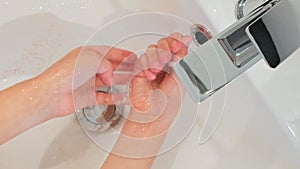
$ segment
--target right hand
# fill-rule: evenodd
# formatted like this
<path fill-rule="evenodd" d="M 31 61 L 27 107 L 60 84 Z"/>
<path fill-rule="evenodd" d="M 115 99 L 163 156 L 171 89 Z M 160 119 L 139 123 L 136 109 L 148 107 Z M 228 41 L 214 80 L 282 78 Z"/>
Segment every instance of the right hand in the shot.
<path fill-rule="evenodd" d="M 175 33 L 158 41 L 157 45 L 150 45 L 147 49 L 146 53 L 140 57 L 136 64 L 136 68 L 138 72 L 131 82 L 130 100 L 133 111 L 131 113 L 130 118 L 128 123 L 134 126 L 139 125 L 143 125 L 149 121 L 149 117 L 153 117 L 152 121 L 147 124 L 149 135 L 144 135 L 143 137 L 154 135 L 167 130 L 173 121 L 179 111 L 182 99 L 183 91 L 173 71 L 168 67 L 168 63 L 179 60 L 188 54 L 188 46 L 192 40 L 190 36 L 184 36 L 179 33 Z M 141 117 L 141 113 L 144 113 L 144 122 L 141 122 L 137 117 Z M 159 91 L 155 97 L 151 96 L 154 90 Z M 124 131 L 127 131 L 131 134 L 130 129 Z M 146 131 L 141 133 L 147 133 Z M 138 133 L 137 137 L 140 137 Z"/>

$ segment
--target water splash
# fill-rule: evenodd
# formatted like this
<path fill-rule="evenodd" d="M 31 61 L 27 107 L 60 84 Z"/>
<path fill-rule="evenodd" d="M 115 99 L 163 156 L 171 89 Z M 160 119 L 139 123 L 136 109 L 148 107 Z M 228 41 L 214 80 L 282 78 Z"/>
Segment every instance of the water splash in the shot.
<path fill-rule="evenodd" d="M 43 33 L 39 34 L 36 39 L 33 40 L 31 46 L 23 50 L 23 52 L 13 65 L 15 65 L 11 68 L 0 73 L 0 79 L 5 79 L 6 81 L 11 77 L 21 76 L 35 75 L 42 71 L 46 68 L 57 59 L 57 51 L 62 47 L 62 43 L 63 35 L 58 29 L 55 25 L 49 25 Z"/>

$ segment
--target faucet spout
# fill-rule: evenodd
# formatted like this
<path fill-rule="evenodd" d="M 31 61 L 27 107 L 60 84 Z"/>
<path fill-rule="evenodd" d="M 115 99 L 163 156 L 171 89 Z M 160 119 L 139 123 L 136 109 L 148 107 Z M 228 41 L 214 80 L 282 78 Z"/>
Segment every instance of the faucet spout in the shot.
<path fill-rule="evenodd" d="M 268 0 L 258 7 L 251 13 L 244 17 L 224 31 L 214 37 L 203 44 L 192 44 L 189 50 L 189 54 L 179 62 L 175 63 L 173 67 L 184 87 L 195 102 L 200 102 L 204 100 L 237 77 L 263 58 L 268 63 L 270 67 L 275 68 L 287 58 L 296 50 L 300 47 L 300 27 L 297 18 L 294 13 L 297 9 L 293 9 L 288 0 Z"/>

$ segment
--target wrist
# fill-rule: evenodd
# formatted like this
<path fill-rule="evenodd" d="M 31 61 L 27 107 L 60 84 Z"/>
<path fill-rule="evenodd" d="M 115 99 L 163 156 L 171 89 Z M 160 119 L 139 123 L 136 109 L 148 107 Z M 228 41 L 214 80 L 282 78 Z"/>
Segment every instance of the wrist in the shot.
<path fill-rule="evenodd" d="M 32 104 L 31 108 L 35 109 L 31 111 L 38 113 L 41 118 L 41 121 L 46 121 L 54 118 L 53 113 L 54 112 L 53 107 L 54 107 L 52 103 L 54 99 L 52 91 L 53 91 L 52 86 L 50 86 L 54 83 L 52 83 L 45 77 L 41 76 L 37 76 L 25 82 L 27 87 L 26 88 L 28 97 Z"/>

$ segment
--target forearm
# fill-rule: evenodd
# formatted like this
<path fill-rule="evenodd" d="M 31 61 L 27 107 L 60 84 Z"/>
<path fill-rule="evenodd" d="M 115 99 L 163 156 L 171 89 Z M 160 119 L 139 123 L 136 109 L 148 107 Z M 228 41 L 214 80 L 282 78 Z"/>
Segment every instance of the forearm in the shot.
<path fill-rule="evenodd" d="M 172 123 L 176 116 L 178 111 L 173 108 L 168 106 L 165 112 L 156 120 L 150 123 L 146 124 L 138 123 L 127 120 L 124 125 L 120 135 L 113 149 L 100 169 L 112 169 L 110 168 L 119 169 L 151 169 L 157 155 L 159 151 L 167 133 Z M 139 138 L 136 141 L 135 138 Z"/>
<path fill-rule="evenodd" d="M 108 158 L 106 160 L 104 164 L 101 168 L 102 169 L 140 169 L 151 169 L 153 163 L 155 159 L 155 157 L 145 158 L 139 158 L 141 159 L 133 158 L 128 158 L 119 156 L 112 154 L 110 154 Z"/>
<path fill-rule="evenodd" d="M 51 118 L 48 111 L 51 111 L 46 108 L 46 106 L 49 102 L 49 95 L 46 94 L 47 88 L 44 83 L 42 84 L 39 78 L 33 78 L 17 84 L 7 89 L 0 92 L 0 128 L 0 144 L 2 144 L 21 133 Z"/>
<path fill-rule="evenodd" d="M 121 133 L 113 149 L 100 169 L 112 169 L 110 168 L 119 169 L 150 169 L 156 157 L 163 142 L 165 137 L 165 133 L 160 134 L 157 135 L 158 129 L 155 129 L 155 123 L 146 124 L 137 123 L 127 120 L 124 125 Z M 153 136 L 157 136 L 158 137 L 152 138 Z"/>
<path fill-rule="evenodd" d="M 165 105 L 159 105 L 162 101 L 157 97 L 153 97 L 157 99 L 152 100 L 153 105 L 160 107 L 162 112 L 157 118 L 150 122 L 144 123 L 134 122 L 136 112 L 131 112 L 123 127 L 120 135 L 110 155 L 108 156 L 101 169 L 108 169 L 112 168 L 117 169 L 150 169 L 159 151 L 167 133 L 172 123 L 176 117 L 180 107 L 179 100 L 182 98 L 178 92 L 172 92 L 173 94 L 166 94 L 167 104 Z M 148 104 L 139 104 L 139 109 L 147 110 L 149 107 L 144 108 L 140 105 L 146 106 Z M 156 112 L 151 113 L 157 113 L 157 109 Z"/>

